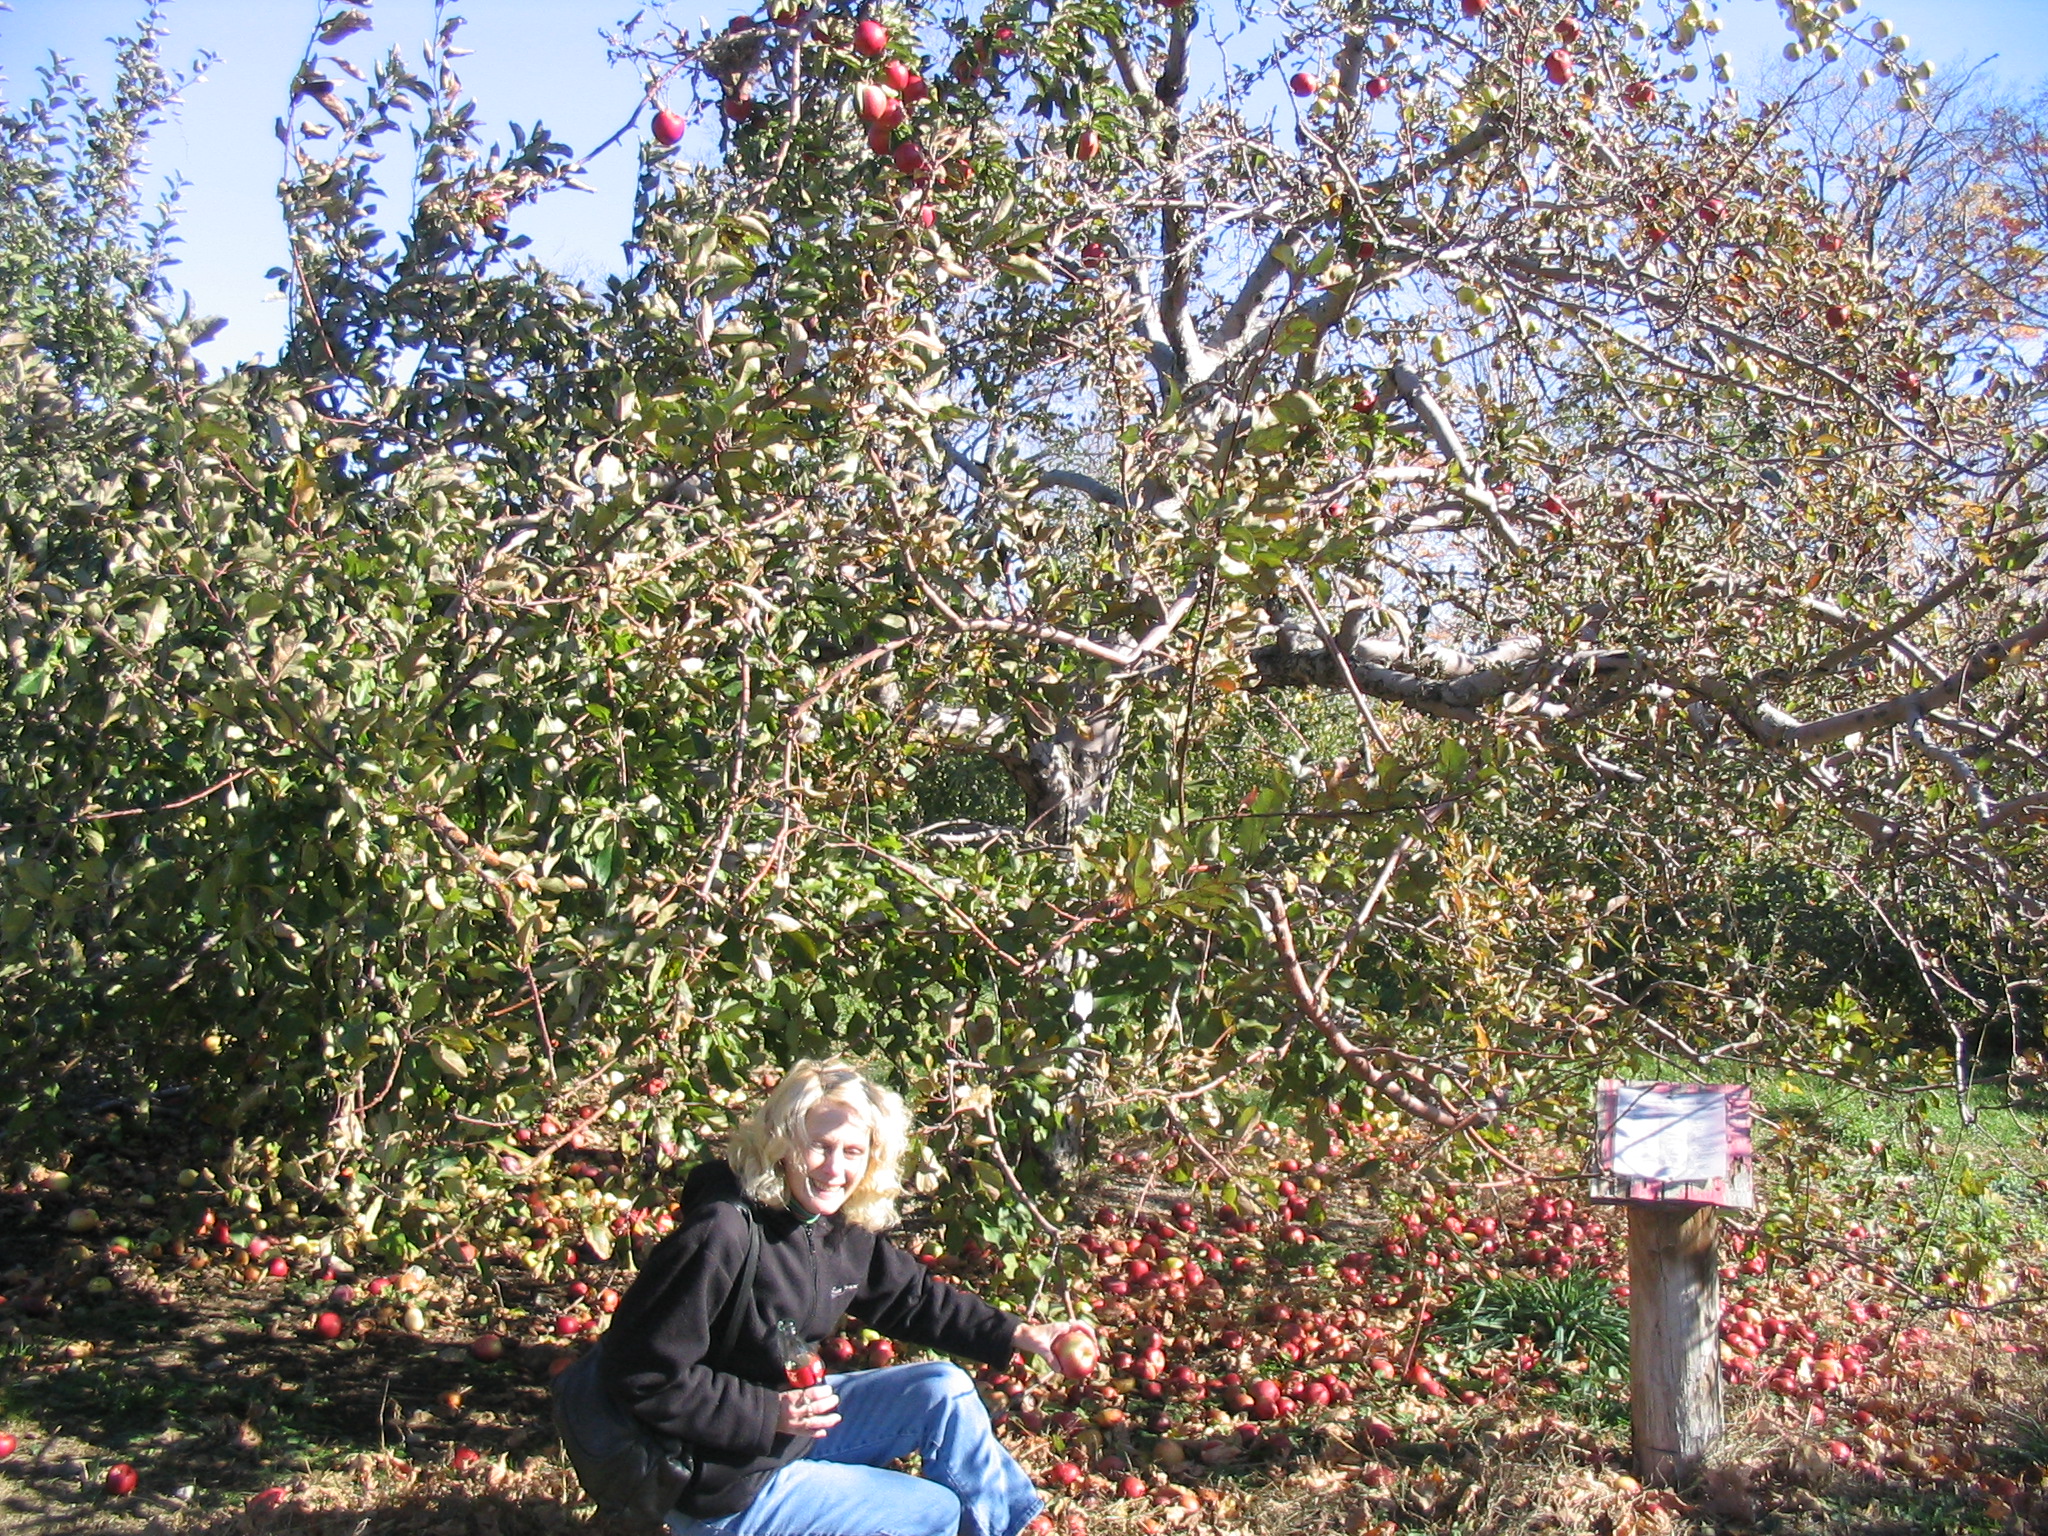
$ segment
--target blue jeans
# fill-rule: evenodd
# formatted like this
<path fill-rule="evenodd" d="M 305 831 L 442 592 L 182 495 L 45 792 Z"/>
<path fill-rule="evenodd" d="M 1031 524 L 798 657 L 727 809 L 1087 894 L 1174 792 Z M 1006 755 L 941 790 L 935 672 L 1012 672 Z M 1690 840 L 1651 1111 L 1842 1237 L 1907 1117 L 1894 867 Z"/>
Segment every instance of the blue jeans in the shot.
<path fill-rule="evenodd" d="M 673 1536 L 1017 1536 L 1042 1507 L 1030 1478 L 996 1439 L 986 1408 L 965 1371 L 947 1362 L 925 1362 L 827 1377 L 839 1400 L 840 1423 L 815 1440 L 805 1456 L 771 1473 L 747 1509 L 703 1522 L 675 1512 L 667 1521 Z M 913 1452 L 921 1454 L 922 1477 L 886 1470 L 882 1465 Z"/>

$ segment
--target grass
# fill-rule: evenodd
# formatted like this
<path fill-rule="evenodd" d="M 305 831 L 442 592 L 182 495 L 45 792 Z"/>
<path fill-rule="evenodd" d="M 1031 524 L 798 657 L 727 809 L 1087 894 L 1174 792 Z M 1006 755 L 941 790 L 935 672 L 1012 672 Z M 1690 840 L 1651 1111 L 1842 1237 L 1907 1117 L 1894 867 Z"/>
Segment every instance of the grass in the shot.
<path fill-rule="evenodd" d="M 1608 1282 L 1598 1275 L 1575 1273 L 1562 1276 L 1510 1277 L 1463 1292 L 1438 1325 L 1439 1334 L 1455 1343 L 1463 1335 L 1478 1353 L 1512 1346 L 1527 1337 L 1541 1356 L 1556 1364 L 1579 1361 L 1598 1369 L 1627 1365 L 1629 1344 L 1628 1315 Z"/>

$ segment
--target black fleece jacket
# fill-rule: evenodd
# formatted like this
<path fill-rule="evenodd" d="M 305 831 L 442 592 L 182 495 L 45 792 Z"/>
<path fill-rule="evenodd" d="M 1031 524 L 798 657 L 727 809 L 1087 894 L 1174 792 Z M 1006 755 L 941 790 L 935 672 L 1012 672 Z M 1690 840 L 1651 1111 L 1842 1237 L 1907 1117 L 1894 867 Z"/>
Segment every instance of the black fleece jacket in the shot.
<path fill-rule="evenodd" d="M 660 1433 L 679 1439 L 696 1458 L 697 1473 L 677 1508 L 696 1519 L 714 1518 L 747 1507 L 767 1475 L 807 1451 L 811 1438 L 776 1434 L 777 1394 L 788 1388 L 773 1346 L 776 1321 L 787 1317 L 807 1340 L 819 1341 L 836 1331 L 850 1312 L 863 1326 L 904 1341 L 1001 1365 L 1011 1357 L 1018 1320 L 933 1277 L 919 1261 L 878 1234 L 831 1217 L 804 1219 L 801 1211 L 752 1206 L 762 1234 L 753 1293 L 745 1298 L 733 1351 L 718 1358 L 726 1305 L 744 1265 L 748 1237 L 739 1182 L 726 1163 L 713 1161 L 693 1170 L 684 1187 L 682 1225 L 650 1252 L 603 1336 L 603 1383 L 616 1400 Z"/>

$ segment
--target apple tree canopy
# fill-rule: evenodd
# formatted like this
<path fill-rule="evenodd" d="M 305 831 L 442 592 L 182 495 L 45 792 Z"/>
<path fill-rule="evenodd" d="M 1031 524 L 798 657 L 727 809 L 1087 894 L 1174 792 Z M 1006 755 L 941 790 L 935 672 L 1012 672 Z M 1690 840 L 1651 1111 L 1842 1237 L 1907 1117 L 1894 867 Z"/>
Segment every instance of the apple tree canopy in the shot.
<path fill-rule="evenodd" d="M 650 84 L 616 152 L 643 157 L 629 262 L 594 286 L 546 269 L 510 233 L 521 204 L 565 193 L 577 156 L 538 127 L 485 147 L 458 78 L 452 17 L 421 58 L 340 8 L 311 37 L 288 116 L 291 340 L 278 362 L 210 376 L 190 355 L 203 324 L 168 307 L 159 231 L 133 200 L 134 145 L 170 89 L 145 26 L 108 104 L 61 75 L 0 121 L 12 198 L 0 214 L 0 579 L 7 639 L 0 744 L 0 1032 L 17 1077 L 11 1136 L 48 1139 L 82 1103 L 194 1114 L 394 1242 L 420 1241 L 566 1144 L 585 1108 L 658 1174 L 779 1060 L 838 1047 L 884 1062 L 934 1122 L 922 1176 L 996 1225 L 1043 1219 L 1093 1127 L 1120 1117 L 1178 1133 L 1311 1105 L 1421 1117 L 1473 1155 L 1504 1157 L 1498 1118 L 1577 1103 L 1594 1072 L 1653 1056 L 1675 1074 L 1809 1066 L 1873 1082 L 1952 1069 L 2039 1032 L 2042 942 L 2042 382 L 2020 329 L 2041 304 L 2039 263 L 1952 260 L 1999 217 L 2039 244 L 2039 209 L 1985 190 L 2039 175 L 2039 141 L 1981 165 L 1946 221 L 1855 223 L 1792 124 L 1808 75 L 1761 105 L 1719 91 L 1704 7 L 1427 1 L 1260 7 L 1083 3 L 791 8 L 699 36 L 646 12 L 614 38 Z M 1931 122 L 1929 77 L 1875 20 L 1792 4 L 1800 71 L 1858 70 Z M 708 157 L 644 138 L 658 104 L 717 127 Z M 1911 240 L 1962 225 L 1936 262 Z"/>

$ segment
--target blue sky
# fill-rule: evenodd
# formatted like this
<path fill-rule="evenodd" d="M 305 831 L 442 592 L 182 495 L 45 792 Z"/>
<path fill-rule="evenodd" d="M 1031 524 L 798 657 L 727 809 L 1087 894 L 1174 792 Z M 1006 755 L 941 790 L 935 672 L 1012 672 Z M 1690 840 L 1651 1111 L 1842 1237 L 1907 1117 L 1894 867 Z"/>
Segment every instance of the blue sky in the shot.
<path fill-rule="evenodd" d="M 309 0 L 169 0 L 167 58 L 176 65 L 205 50 L 217 56 L 206 77 L 188 90 L 177 118 L 158 132 L 151 157 L 153 174 L 185 179 L 178 282 L 202 311 L 227 316 L 230 325 L 208 350 L 216 364 L 275 350 L 283 328 L 282 304 L 262 274 L 281 260 L 284 245 L 272 195 L 284 161 L 272 128 L 312 26 L 337 5 Z M 636 8 L 622 0 L 472 0 L 456 9 L 469 20 L 462 39 L 475 53 L 460 64 L 466 86 L 491 124 L 545 122 L 556 137 L 579 149 L 599 143 L 623 124 L 639 100 L 640 84 L 628 69 L 609 67 L 601 30 Z M 1998 55 L 1994 70 L 2016 86 L 2048 80 L 2048 0 L 1867 0 L 1863 13 L 1885 15 L 1911 36 L 1913 52 L 1946 66 Z M 73 60 L 98 87 L 111 80 L 111 37 L 132 23 L 144 0 L 15 0 L 0 16 L 0 91 L 12 102 L 34 91 L 36 69 L 54 50 Z M 626 231 L 637 164 L 629 142 L 613 149 L 589 168 L 592 194 L 559 196 L 521 217 L 536 254 L 570 273 L 593 277 L 615 267 Z M 1788 38 L 1776 7 L 1766 0 L 1725 0 L 1723 45 L 1746 72 L 1776 53 Z M 432 0 L 375 0 L 376 45 L 404 44 L 414 57 L 431 28 Z M 721 20 L 737 3 L 693 5 L 681 0 L 670 9 L 677 21 Z M 368 56 L 360 36 L 348 48 L 355 58 Z"/>

